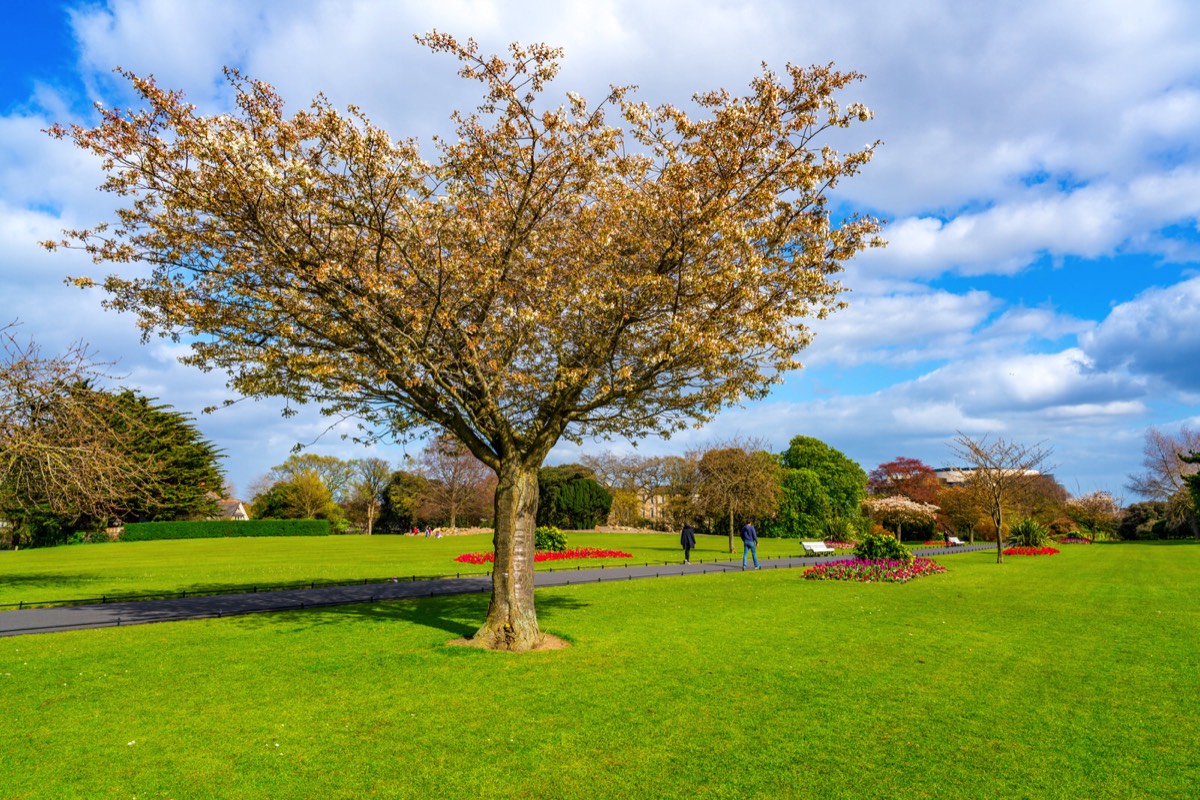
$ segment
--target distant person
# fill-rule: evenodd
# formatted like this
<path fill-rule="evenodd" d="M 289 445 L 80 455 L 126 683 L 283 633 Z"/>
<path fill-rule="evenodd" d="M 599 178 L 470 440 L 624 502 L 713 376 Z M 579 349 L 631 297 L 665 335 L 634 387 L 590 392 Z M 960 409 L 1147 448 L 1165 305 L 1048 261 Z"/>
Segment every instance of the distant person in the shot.
<path fill-rule="evenodd" d="M 683 549 L 685 557 L 684 561 L 685 565 L 690 563 L 690 551 L 695 548 L 696 541 L 695 537 L 695 533 L 690 523 L 685 523 L 682 529 L 681 536 L 681 545 Z"/>
<path fill-rule="evenodd" d="M 419 529 L 415 524 L 411 532 L 413 536 L 418 536 L 419 534 Z"/>
<path fill-rule="evenodd" d="M 740 531 L 740 535 L 744 545 L 742 570 L 745 570 L 747 565 L 747 555 L 752 556 L 755 569 L 761 569 L 756 553 L 757 535 L 755 528 L 750 522 L 746 522 L 742 527 Z"/>
<path fill-rule="evenodd" d="M 425 538 L 429 538 L 431 534 L 431 530 L 430 526 L 427 525 L 425 531 Z"/>

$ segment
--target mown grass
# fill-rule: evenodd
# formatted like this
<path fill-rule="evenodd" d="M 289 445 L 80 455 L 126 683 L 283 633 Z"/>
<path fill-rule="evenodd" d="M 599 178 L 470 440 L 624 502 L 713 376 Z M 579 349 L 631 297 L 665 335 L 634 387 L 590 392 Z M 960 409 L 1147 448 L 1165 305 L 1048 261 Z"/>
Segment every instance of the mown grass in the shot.
<path fill-rule="evenodd" d="M 0 605 L 175 592 L 229 591 L 256 586 L 275 586 L 462 574 L 490 574 L 490 567 L 456 563 L 453 558 L 465 552 L 491 552 L 491 535 L 468 535 L 441 538 L 394 536 L 267 537 L 107 543 L 0 552 Z M 538 569 L 560 569 L 583 565 L 678 562 L 683 558 L 676 534 L 612 534 L 569 532 L 568 546 L 620 549 L 633 555 L 633 559 L 543 562 Z M 692 560 L 730 559 L 727 537 L 700 536 Z M 760 557 L 801 554 L 798 541 L 764 540 L 759 547 Z M 741 558 L 741 542 L 736 545 L 736 558 Z"/>
<path fill-rule="evenodd" d="M 997 566 L 989 552 L 948 556 L 949 573 L 903 585 L 806 582 L 798 570 L 721 574 L 538 590 L 542 627 L 573 642 L 569 649 L 513 656 L 448 646 L 447 640 L 470 633 L 485 613 L 486 597 L 475 595 L 214 620 L 0 639 L 0 714 L 7 736 L 0 754 L 0 796 L 7 798 L 701 797 L 1192 798 L 1200 778 L 1200 636 L 1200 545 L 1131 544 L 1066 548 L 1060 556 L 1009 560 Z"/>

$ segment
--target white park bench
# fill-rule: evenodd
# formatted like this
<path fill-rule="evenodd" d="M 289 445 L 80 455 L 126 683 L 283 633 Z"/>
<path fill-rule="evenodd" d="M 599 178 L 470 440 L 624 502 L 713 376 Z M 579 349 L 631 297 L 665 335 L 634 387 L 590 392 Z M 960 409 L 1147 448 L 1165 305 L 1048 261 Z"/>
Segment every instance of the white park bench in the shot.
<path fill-rule="evenodd" d="M 961 546 L 965 544 L 962 540 L 957 537 L 951 536 L 946 539 L 949 546 Z"/>
<path fill-rule="evenodd" d="M 814 555 L 831 554 L 837 552 L 823 541 L 802 541 L 801 544 L 806 553 L 810 553 Z"/>

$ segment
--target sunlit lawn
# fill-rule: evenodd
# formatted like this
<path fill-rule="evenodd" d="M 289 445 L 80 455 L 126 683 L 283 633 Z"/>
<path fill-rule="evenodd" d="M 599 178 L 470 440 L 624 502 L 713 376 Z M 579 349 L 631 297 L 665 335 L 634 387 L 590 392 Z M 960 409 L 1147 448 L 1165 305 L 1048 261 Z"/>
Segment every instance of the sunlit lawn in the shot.
<path fill-rule="evenodd" d="M 260 586 L 372 580 L 401 577 L 489 573 L 490 567 L 456 563 L 455 557 L 466 552 L 491 552 L 491 534 L 436 538 L 393 536 L 272 537 L 107 543 L 0 552 L 0 605 L 165 592 L 231 590 Z M 623 550 L 635 556 L 631 560 L 603 559 L 605 565 L 675 562 L 682 560 L 677 534 L 612 534 L 568 532 L 568 546 Z M 692 560 L 730 559 L 727 537 L 700 536 Z M 801 554 L 801 548 L 796 541 L 764 540 L 759 547 L 760 557 Z M 598 566 L 601 561 L 545 561 L 538 569 L 574 568 L 577 564 Z M 735 558 L 741 559 L 741 542 L 737 542 Z"/>
<path fill-rule="evenodd" d="M 807 582 L 798 570 L 719 574 L 538 590 L 542 627 L 573 642 L 567 650 L 513 656 L 447 646 L 479 625 L 488 599 L 475 595 L 235 618 L 0 639 L 0 715 L 6 742 L 0 753 L 0 798 L 237 798 L 488 797 L 891 798 L 1189 798 L 1200 782 L 1200 545 L 1128 545 L 1065 548 L 1061 556 L 995 561 L 989 552 L 948 556 L 949 572 L 904 585 Z"/>

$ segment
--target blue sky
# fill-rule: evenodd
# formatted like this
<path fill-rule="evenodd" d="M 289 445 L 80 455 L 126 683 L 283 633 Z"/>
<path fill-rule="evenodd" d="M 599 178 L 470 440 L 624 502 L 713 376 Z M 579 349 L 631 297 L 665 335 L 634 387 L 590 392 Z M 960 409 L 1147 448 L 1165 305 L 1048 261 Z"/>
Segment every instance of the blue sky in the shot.
<path fill-rule="evenodd" d="M 1200 22 L 1200 5 L 1188 0 L 1129 2 L 740 2 L 380 2 L 365 0 L 112 0 L 108 2 L 4 2 L 6 24 L 0 65 L 0 324 L 19 318 L 22 332 L 52 352 L 83 339 L 131 385 L 191 413 L 229 396 L 221 378 L 176 364 L 177 348 L 159 339 L 141 345 L 132 319 L 102 310 L 99 293 L 64 286 L 63 276 L 98 272 L 77 254 L 46 253 L 36 245 L 64 228 L 91 225 L 112 211 L 95 163 L 39 132 L 53 121 L 90 123 L 93 100 L 116 105 L 129 99 L 110 72 L 117 65 L 155 76 L 210 111 L 227 108 L 220 67 L 228 63 L 272 84 L 297 108 L 322 91 L 340 106 L 355 102 L 398 137 L 447 132 L 450 111 L 476 103 L 448 60 L 424 52 L 411 37 L 437 27 L 499 51 L 509 41 L 545 41 L 567 49 L 557 88 L 599 97 L 610 83 L 639 85 L 642 100 L 685 103 L 693 92 L 721 86 L 739 92 L 765 61 L 770 65 L 828 63 L 867 75 L 841 99 L 867 103 L 876 119 L 852 134 L 885 142 L 863 174 L 838 186 L 836 206 L 885 216 L 889 244 L 846 265 L 849 307 L 819 324 L 803 370 L 793 374 L 764 401 L 727 411 L 706 427 L 639 445 L 645 453 L 679 452 L 731 436 L 762 437 L 780 450 L 793 435 L 816 435 L 870 468 L 902 454 L 944 467 L 955 431 L 1044 443 L 1053 448 L 1057 477 L 1074 493 L 1104 488 L 1124 497 L 1125 475 L 1137 469 L 1145 429 L 1200 425 Z M 245 402 L 198 419 L 202 431 L 227 453 L 226 469 L 239 489 L 286 457 L 293 443 L 317 441 L 312 450 L 353 458 L 364 453 L 311 413 L 284 420 L 272 402 Z M 579 449 L 563 443 L 550 460 L 571 460 Z M 397 461 L 404 451 L 393 446 L 376 453 Z M 628 449 L 620 440 L 585 447 Z"/>

